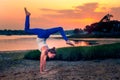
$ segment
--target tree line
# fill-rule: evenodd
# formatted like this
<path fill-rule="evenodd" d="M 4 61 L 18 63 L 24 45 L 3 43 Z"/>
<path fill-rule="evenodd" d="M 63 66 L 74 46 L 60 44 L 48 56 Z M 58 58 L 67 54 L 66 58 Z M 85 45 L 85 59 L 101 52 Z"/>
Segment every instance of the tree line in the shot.
<path fill-rule="evenodd" d="M 0 30 L 0 35 L 27 35 L 29 34 L 24 32 L 26 31 L 22 30 L 10 30 L 4 29 L 6 30 Z"/>
<path fill-rule="evenodd" d="M 3 29 L 5 30 L 0 30 L 0 35 L 31 35 L 33 34 L 27 33 L 23 30 L 11 30 Z M 66 30 L 65 33 L 68 34 L 68 35 L 73 33 L 73 30 Z M 56 33 L 56 35 L 59 34 L 61 33 Z"/>

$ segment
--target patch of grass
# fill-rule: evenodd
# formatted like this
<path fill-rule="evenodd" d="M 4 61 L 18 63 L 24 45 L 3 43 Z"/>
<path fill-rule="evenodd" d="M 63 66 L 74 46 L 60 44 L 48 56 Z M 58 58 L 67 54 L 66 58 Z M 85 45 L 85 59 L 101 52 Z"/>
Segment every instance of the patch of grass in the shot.
<path fill-rule="evenodd" d="M 89 46 L 85 47 L 85 46 L 74 47 L 70 47 L 58 48 L 57 50 L 57 54 L 55 58 L 53 59 L 46 59 L 49 60 L 61 60 L 70 61 L 85 60 L 101 59 L 116 58 L 120 58 L 120 43 L 116 43 L 112 44 L 108 44 L 95 46 Z M 40 54 L 41 53 L 37 50 L 35 50 L 28 52 L 25 56 L 25 58 L 30 59 L 39 60 Z"/>
<path fill-rule="evenodd" d="M 39 60 L 40 58 L 40 54 L 42 53 L 38 50 L 33 50 L 28 52 L 27 52 L 24 57 L 26 59 Z"/>
<path fill-rule="evenodd" d="M 18 60 L 23 59 L 26 52 L 22 51 L 9 51 L 7 52 L 0 52 L 0 62 L 4 61 L 5 60 L 9 60 L 7 61 L 11 60 L 15 61 Z"/>

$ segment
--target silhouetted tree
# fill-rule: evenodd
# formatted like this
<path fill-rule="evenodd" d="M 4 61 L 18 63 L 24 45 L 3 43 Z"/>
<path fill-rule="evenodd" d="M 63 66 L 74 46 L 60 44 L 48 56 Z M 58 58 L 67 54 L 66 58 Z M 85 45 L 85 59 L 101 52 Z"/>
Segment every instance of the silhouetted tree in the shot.
<path fill-rule="evenodd" d="M 79 28 L 75 28 L 73 31 L 74 34 L 79 34 L 80 32 Z"/>

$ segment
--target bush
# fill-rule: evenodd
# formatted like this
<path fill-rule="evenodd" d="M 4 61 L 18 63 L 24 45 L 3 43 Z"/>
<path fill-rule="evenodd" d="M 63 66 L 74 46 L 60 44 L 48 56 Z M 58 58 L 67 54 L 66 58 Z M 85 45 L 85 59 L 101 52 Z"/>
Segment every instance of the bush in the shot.
<path fill-rule="evenodd" d="M 82 46 L 76 47 L 72 47 L 58 48 L 57 51 L 56 57 L 53 59 L 49 59 L 49 58 L 46 60 L 61 60 L 70 61 L 85 60 L 101 59 L 116 58 L 120 58 L 120 43 L 116 43 L 112 44 L 108 44 L 95 46 L 86 46 L 88 47 Z M 33 59 L 37 60 L 38 59 L 39 61 L 40 52 L 37 50 L 33 50 L 35 51 L 31 51 L 25 55 L 25 58 L 29 59 Z"/>
<path fill-rule="evenodd" d="M 64 48 L 61 48 L 57 49 L 57 54 L 55 58 L 53 59 L 58 60 L 62 60 L 73 61 L 80 60 L 81 56 L 80 47 L 68 47 Z"/>
<path fill-rule="evenodd" d="M 38 50 L 33 50 L 28 52 L 27 52 L 24 57 L 26 59 L 39 60 L 40 58 L 40 54 L 42 53 Z"/>

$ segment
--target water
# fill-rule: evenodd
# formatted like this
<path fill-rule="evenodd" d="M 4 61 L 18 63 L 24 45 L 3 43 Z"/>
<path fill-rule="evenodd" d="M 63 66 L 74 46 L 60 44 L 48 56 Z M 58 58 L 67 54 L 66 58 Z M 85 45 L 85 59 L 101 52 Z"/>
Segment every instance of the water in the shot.
<path fill-rule="evenodd" d="M 0 36 L 0 51 L 6 51 L 21 50 L 31 50 L 38 49 L 38 46 L 36 40 L 36 36 L 23 35 L 19 36 L 17 35 L 13 35 L 11 36 Z M 66 45 L 65 41 L 62 39 L 58 39 L 50 38 L 47 40 L 47 44 L 48 44 L 50 48 L 54 47 L 58 48 L 61 47 L 65 46 L 63 47 L 68 47 L 68 45 Z"/>
<path fill-rule="evenodd" d="M 0 36 L 0 51 L 6 51 L 21 50 L 31 50 L 38 49 L 38 47 L 36 41 L 36 36 L 23 35 L 19 36 L 17 35 L 13 35 L 11 36 Z M 120 42 L 120 39 L 113 39 L 115 38 L 110 39 L 106 39 L 104 38 L 100 39 L 94 38 L 90 39 L 92 38 L 86 38 L 88 39 L 84 38 L 80 39 L 82 38 L 78 39 L 73 39 L 73 44 L 74 42 L 75 46 L 88 46 L 100 44 L 103 44 L 115 42 Z M 62 39 L 57 39 L 53 38 L 53 35 L 51 39 L 50 37 L 47 41 L 47 45 L 48 44 L 50 48 L 53 47 L 59 48 L 62 47 L 71 47 L 68 45 L 66 45 L 65 41 Z"/>

